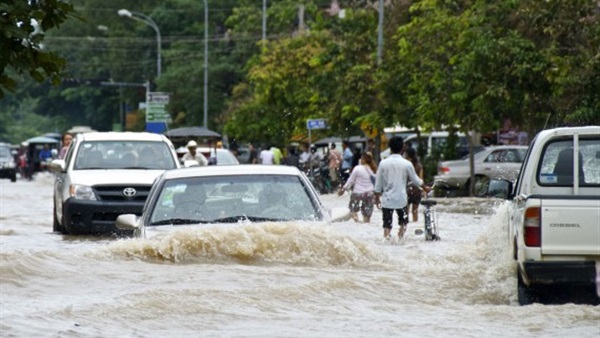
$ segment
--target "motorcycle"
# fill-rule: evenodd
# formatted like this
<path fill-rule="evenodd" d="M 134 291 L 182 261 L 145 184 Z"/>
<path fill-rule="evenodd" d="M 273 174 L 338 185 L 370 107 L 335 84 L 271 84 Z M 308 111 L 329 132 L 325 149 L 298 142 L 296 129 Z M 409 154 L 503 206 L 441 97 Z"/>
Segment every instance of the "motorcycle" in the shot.
<path fill-rule="evenodd" d="M 328 194 L 333 192 L 335 188 L 332 184 L 327 164 L 322 161 L 314 164 L 312 168 L 306 168 L 305 172 L 316 191 L 322 194 Z"/>

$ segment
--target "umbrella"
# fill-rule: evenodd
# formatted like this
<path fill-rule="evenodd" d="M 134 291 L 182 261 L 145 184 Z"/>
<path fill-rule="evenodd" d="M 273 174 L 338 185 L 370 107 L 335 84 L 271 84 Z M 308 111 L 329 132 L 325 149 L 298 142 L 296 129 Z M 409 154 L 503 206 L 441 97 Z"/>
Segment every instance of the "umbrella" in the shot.
<path fill-rule="evenodd" d="M 28 142 L 30 144 L 52 144 L 59 143 L 59 140 L 53 138 L 42 136 L 37 136 L 39 137 L 34 137 L 27 140 L 24 142 Z"/>
<path fill-rule="evenodd" d="M 219 138 L 222 136 L 218 133 L 203 127 L 183 127 L 169 130 L 164 132 L 164 135 L 168 137 L 212 137 Z"/>

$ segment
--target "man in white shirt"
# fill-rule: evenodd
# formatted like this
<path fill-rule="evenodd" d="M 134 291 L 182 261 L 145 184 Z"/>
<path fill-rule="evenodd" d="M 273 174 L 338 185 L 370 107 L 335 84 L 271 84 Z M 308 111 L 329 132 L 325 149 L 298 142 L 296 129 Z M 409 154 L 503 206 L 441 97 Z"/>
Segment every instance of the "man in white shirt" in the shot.
<path fill-rule="evenodd" d="M 208 161 L 205 156 L 201 153 L 197 151 L 197 144 L 194 140 L 190 140 L 187 144 L 186 147 L 188 150 L 188 152 L 182 156 L 182 162 L 188 161 L 192 160 L 197 161 L 199 166 L 206 166 L 208 165 Z"/>
<path fill-rule="evenodd" d="M 389 239 L 392 228 L 393 212 L 397 211 L 399 228 L 398 237 L 402 238 L 406 230 L 408 222 L 408 214 L 406 209 L 408 202 L 406 190 L 408 178 L 417 186 L 421 186 L 428 193 L 431 189 L 417 175 L 411 162 L 403 158 L 400 154 L 403 148 L 403 138 L 394 136 L 390 139 L 388 144 L 391 151 L 391 155 L 380 163 L 377 173 L 377 177 L 374 190 L 375 196 L 375 203 L 378 208 L 382 209 L 383 219 L 384 237 Z"/>
<path fill-rule="evenodd" d="M 259 157 L 262 165 L 273 165 L 274 163 L 274 154 L 270 146 L 268 146 L 260 152 Z"/>
<path fill-rule="evenodd" d="M 308 150 L 309 146 L 307 144 L 303 144 L 302 147 L 302 151 L 299 157 L 299 161 L 301 169 L 302 170 L 307 170 L 311 156 Z"/>

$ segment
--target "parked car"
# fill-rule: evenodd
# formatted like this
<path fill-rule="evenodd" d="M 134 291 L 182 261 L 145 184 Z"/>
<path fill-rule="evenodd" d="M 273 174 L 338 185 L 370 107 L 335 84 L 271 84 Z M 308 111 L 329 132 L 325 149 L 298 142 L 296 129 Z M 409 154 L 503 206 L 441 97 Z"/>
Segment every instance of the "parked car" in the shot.
<path fill-rule="evenodd" d="M 144 204 L 155 178 L 166 170 L 180 167 L 172 142 L 163 135 L 143 132 L 90 132 L 76 135 L 64 160 L 60 159 L 51 162 L 50 169 L 57 174 L 54 186 L 54 213 L 53 228 L 55 232 L 75 234 L 107 234 L 119 232 L 115 224 L 118 214 L 129 213 L 141 215 Z"/>
<path fill-rule="evenodd" d="M 11 180 L 11 182 L 16 182 L 17 166 L 15 160 L 14 155 L 11 151 L 10 145 L 6 143 L 0 143 L 0 178 L 7 178 Z"/>
<path fill-rule="evenodd" d="M 412 147 L 420 153 L 419 148 L 425 148 L 421 151 L 427 156 L 431 156 L 434 149 L 441 149 L 448 143 L 449 132 L 443 131 L 437 131 L 429 133 L 421 133 L 420 137 L 415 133 L 406 133 L 401 135 L 405 143 L 410 143 Z M 469 149 L 467 139 L 465 133 L 458 133 L 457 136 L 456 153 L 456 157 L 451 159 L 458 159 L 468 155 Z M 381 159 L 384 159 L 390 156 L 391 152 L 389 148 L 387 148 L 380 153 Z M 478 145 L 474 147 L 475 151 L 479 151 L 485 147 Z"/>
<path fill-rule="evenodd" d="M 135 214 L 120 215 L 117 219 L 117 226 L 121 229 L 134 231 L 135 236 L 151 237 L 159 233 L 189 227 L 197 227 L 202 224 L 250 222 L 315 221 L 330 221 L 345 220 L 349 218 L 349 210 L 344 207 L 326 211 L 319 199 L 318 194 L 305 175 L 298 168 L 287 166 L 236 165 L 219 167 L 215 166 L 193 167 L 166 171 L 159 176 L 150 193 L 141 217 Z"/>
<path fill-rule="evenodd" d="M 498 146 L 488 147 L 474 154 L 475 195 L 480 196 L 484 196 L 487 192 L 490 179 L 501 179 L 510 181 L 514 181 L 517 177 L 528 147 L 527 146 L 508 145 L 504 146 Z M 453 190 L 460 192 L 464 192 L 468 191 L 470 180 L 470 164 L 469 157 L 467 156 L 460 160 L 439 162 L 438 173 L 434 178 L 436 189 L 435 191 L 437 196 L 447 195 Z"/>

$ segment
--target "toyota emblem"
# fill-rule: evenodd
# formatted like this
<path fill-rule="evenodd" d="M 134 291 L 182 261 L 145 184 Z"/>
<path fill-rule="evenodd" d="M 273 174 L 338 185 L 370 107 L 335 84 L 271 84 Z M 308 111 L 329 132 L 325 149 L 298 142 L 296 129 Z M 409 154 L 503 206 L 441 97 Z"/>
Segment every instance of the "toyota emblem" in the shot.
<path fill-rule="evenodd" d="M 137 191 L 133 188 L 132 187 L 128 187 L 123 190 L 123 195 L 127 197 L 134 197 L 137 193 Z"/>

